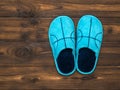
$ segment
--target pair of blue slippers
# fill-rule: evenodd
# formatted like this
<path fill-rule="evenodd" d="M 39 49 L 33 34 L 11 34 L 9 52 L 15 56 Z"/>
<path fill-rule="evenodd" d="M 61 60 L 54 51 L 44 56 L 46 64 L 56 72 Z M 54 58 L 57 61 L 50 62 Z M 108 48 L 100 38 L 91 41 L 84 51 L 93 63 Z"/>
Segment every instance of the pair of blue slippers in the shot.
<path fill-rule="evenodd" d="M 92 15 L 83 15 L 79 21 L 78 20 L 77 30 L 75 30 L 74 24 L 71 18 L 67 16 L 59 16 L 52 21 L 50 25 L 48 34 L 49 38 L 50 44 L 52 51 L 56 68 L 59 74 L 66 76 L 73 74 L 75 71 L 76 69 L 79 73 L 84 74 L 91 74 L 95 70 L 97 62 L 98 62 L 98 58 L 101 46 L 103 35 L 103 29 L 102 24 L 98 18 Z"/>

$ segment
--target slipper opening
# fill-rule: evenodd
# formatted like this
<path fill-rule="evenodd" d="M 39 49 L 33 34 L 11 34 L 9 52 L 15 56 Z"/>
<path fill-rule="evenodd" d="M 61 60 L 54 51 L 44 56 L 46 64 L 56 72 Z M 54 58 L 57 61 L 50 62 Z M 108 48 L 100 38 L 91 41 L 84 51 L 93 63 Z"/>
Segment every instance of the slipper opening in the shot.
<path fill-rule="evenodd" d="M 95 64 L 96 56 L 95 57 L 95 52 L 88 48 L 82 48 L 79 50 L 78 61 L 78 66 L 79 70 L 86 73 L 91 71 L 93 68 Z"/>
<path fill-rule="evenodd" d="M 72 51 L 73 50 L 68 48 L 63 50 L 62 50 L 59 55 L 57 59 L 57 61 L 58 67 L 61 72 L 66 74 L 72 72 L 74 68 L 74 57 Z"/>

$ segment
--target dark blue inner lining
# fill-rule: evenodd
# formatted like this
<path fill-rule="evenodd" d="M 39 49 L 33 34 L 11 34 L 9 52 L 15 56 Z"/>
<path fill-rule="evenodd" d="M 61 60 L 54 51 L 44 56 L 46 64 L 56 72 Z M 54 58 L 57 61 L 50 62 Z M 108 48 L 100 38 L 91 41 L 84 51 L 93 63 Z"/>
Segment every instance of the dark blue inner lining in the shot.
<path fill-rule="evenodd" d="M 62 50 L 59 55 L 57 59 L 57 61 L 58 67 L 61 72 L 66 74 L 72 72 L 74 68 L 74 57 L 72 53 L 72 49 L 67 48 L 67 49 Z"/>
<path fill-rule="evenodd" d="M 79 50 L 78 61 L 78 67 L 80 71 L 85 72 L 90 72 L 93 68 L 95 63 L 96 57 L 95 56 L 95 52 L 88 48 L 83 48 Z"/>

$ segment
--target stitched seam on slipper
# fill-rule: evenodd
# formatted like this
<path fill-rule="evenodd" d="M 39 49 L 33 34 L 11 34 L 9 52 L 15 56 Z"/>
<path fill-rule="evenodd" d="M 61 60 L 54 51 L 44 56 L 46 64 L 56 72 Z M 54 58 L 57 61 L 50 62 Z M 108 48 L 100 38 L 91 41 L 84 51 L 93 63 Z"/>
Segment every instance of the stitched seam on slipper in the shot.
<path fill-rule="evenodd" d="M 91 39 L 96 40 L 94 42 L 97 48 L 98 48 L 98 46 L 96 42 L 97 40 L 99 43 L 103 42 L 95 38 L 100 34 L 102 34 L 102 32 L 97 33 L 95 37 L 87 36 L 83 36 L 83 34 L 81 30 L 82 29 L 78 29 L 79 32 L 80 30 L 81 36 L 76 37 L 81 39 L 79 40 L 78 40 L 77 44 L 84 38 L 82 37 Z"/>

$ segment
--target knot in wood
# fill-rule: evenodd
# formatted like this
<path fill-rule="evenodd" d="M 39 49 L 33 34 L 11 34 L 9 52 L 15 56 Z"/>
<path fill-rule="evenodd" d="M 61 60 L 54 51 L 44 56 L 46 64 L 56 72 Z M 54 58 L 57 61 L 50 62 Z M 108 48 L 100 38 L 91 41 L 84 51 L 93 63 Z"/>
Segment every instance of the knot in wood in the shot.
<path fill-rule="evenodd" d="M 22 46 L 24 47 L 18 47 L 16 48 L 14 54 L 15 52 L 15 56 L 23 58 L 27 58 L 32 56 L 32 49 L 30 47 L 26 47 Z"/>

